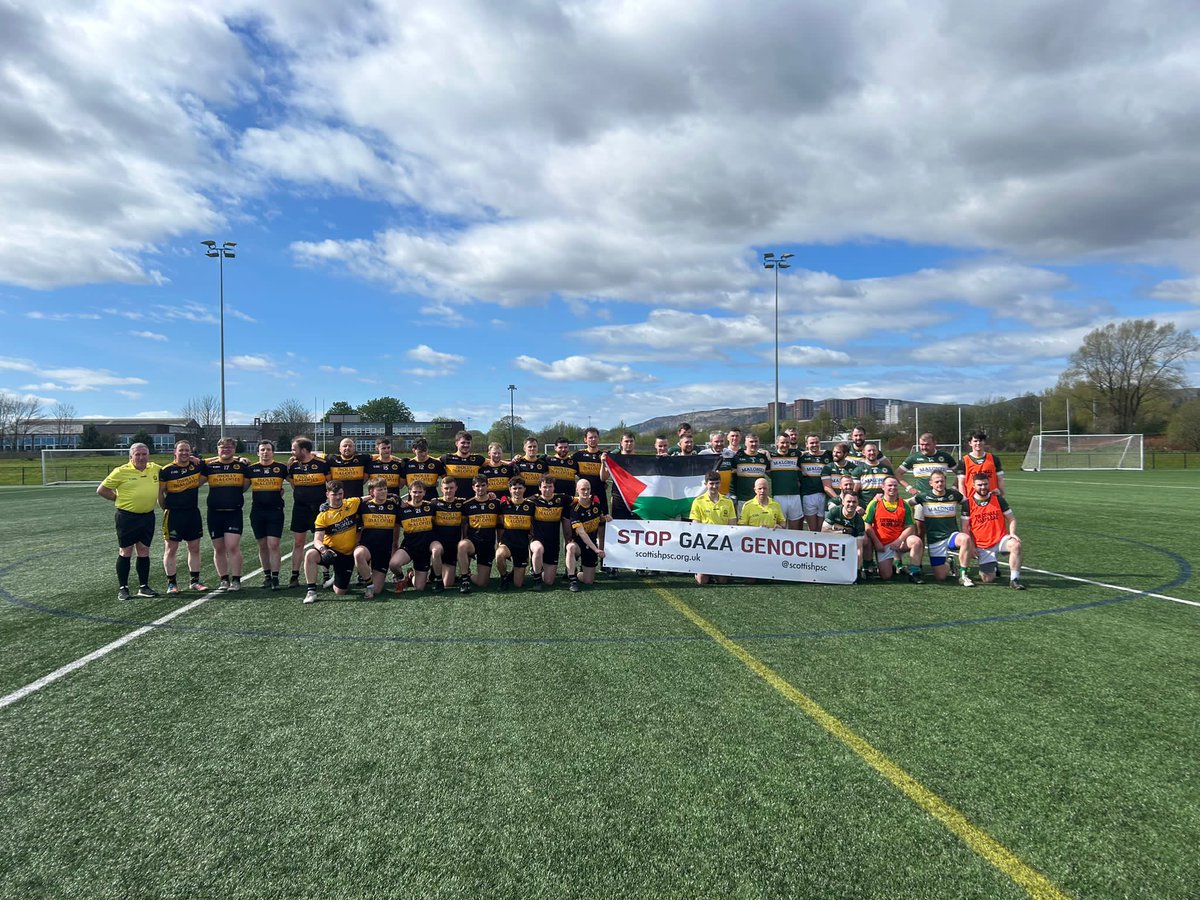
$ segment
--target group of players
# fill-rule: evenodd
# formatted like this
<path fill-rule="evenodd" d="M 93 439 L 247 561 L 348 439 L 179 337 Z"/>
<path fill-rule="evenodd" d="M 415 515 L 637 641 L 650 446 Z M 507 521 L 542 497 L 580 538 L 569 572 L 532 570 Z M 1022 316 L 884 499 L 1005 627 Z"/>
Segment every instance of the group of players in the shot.
<path fill-rule="evenodd" d="M 525 440 L 523 455 L 507 459 L 500 444 L 489 444 L 487 456 L 472 453 L 470 432 L 458 432 L 453 453 L 432 457 L 424 440 L 414 442 L 412 457 L 394 457 L 390 437 L 378 438 L 375 454 L 357 453 L 353 438 L 342 439 L 337 454 L 321 456 L 307 437 L 295 438 L 287 462 L 277 460 L 272 442 L 260 441 L 255 462 L 237 456 L 233 439 L 220 440 L 215 458 L 198 458 L 187 441 L 178 441 L 171 464 L 151 464 L 145 444 L 130 447 L 130 462 L 113 470 L 96 492 L 117 505 L 119 598 L 128 599 L 131 562 L 136 556 L 139 597 L 158 596 L 149 583 L 149 547 L 155 528 L 154 507 L 161 507 L 167 593 L 178 593 L 177 559 L 180 545 L 186 545 L 190 590 L 207 591 L 201 575 L 199 487 L 208 483 L 207 522 L 220 589 L 237 592 L 241 586 L 244 495 L 251 495 L 250 522 L 258 546 L 264 588 L 279 590 L 285 485 L 292 486 L 290 588 L 306 587 L 304 603 L 316 602 L 322 582 L 337 594 L 347 594 L 355 572 L 367 600 L 380 594 L 391 571 L 396 590 L 484 587 L 496 567 L 501 590 L 524 587 L 527 567 L 538 592 L 554 585 L 563 544 L 570 591 L 592 584 L 603 557 L 603 522 L 633 516 L 615 489 L 609 504 L 607 467 L 597 428 L 587 429 L 584 448 L 572 453 L 567 438 L 557 440 L 554 454 L 540 455 L 536 439 Z M 822 452 L 818 436 L 809 435 L 802 450 L 795 428 L 781 433 L 770 451 L 759 449 L 757 436 L 735 429 L 712 433 L 707 446 L 697 449 L 690 426 L 684 424 L 673 448 L 664 435 L 655 439 L 656 455 L 712 455 L 713 465 L 691 515 L 698 522 L 836 531 L 857 538 L 860 581 L 869 571 L 890 579 L 907 553 L 909 580 L 919 582 L 926 547 L 935 578 L 945 581 L 957 554 L 959 583 L 969 586 L 968 563 L 977 558 L 983 582 L 995 580 L 997 555 L 1009 554 L 1011 586 L 1022 589 L 1016 520 L 1004 499 L 1001 463 L 986 448 L 986 434 L 971 435 L 971 452 L 957 462 L 923 434 L 918 447 L 896 470 L 857 427 L 848 441 Z M 614 454 L 636 454 L 636 434 L 625 432 Z M 958 474 L 958 490 L 945 485 L 950 472 Z M 715 579 L 698 574 L 701 585 Z"/>

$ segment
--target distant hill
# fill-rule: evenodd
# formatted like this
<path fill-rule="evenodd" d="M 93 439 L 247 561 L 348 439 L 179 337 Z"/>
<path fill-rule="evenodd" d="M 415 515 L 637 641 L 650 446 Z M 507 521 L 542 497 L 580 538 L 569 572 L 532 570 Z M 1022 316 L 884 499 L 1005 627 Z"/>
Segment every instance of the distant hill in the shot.
<path fill-rule="evenodd" d="M 692 425 L 699 444 L 707 443 L 707 432 L 732 426 L 748 426 L 762 423 L 766 416 L 766 408 L 762 405 L 751 407 L 718 409 L 687 412 L 679 415 L 655 417 L 646 421 L 628 426 L 629 430 L 639 433 L 663 433 L 673 438 L 679 424 L 686 421 Z"/>

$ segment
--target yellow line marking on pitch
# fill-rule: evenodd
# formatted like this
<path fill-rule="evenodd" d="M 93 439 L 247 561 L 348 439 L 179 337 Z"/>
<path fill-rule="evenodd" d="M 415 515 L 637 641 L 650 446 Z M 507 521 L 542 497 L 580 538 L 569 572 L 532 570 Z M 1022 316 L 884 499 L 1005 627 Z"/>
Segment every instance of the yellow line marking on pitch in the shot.
<path fill-rule="evenodd" d="M 883 776 L 893 785 L 966 844 L 971 849 L 1035 898 L 1067 898 L 1066 894 L 1045 876 L 1022 861 L 1019 857 L 966 818 L 963 814 L 921 783 L 810 697 L 796 688 L 667 589 L 655 586 L 655 591 L 680 613 L 762 679 Z"/>

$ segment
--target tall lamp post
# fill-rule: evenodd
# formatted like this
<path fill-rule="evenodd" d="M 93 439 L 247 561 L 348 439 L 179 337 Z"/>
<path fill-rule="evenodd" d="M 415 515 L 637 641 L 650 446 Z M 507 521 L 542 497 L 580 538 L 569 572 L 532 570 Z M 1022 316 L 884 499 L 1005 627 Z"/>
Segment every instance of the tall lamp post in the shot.
<path fill-rule="evenodd" d="M 226 258 L 235 258 L 235 252 L 236 242 L 227 241 L 219 246 L 212 239 L 200 242 L 207 248 L 206 256 L 218 258 L 219 264 L 219 316 L 220 338 L 220 380 L 221 402 L 221 439 L 226 436 L 226 404 L 225 371 L 224 312 L 223 287 L 223 263 Z"/>
<path fill-rule="evenodd" d="M 791 268 L 787 260 L 793 257 L 794 253 L 783 253 L 778 257 L 772 252 L 763 253 L 764 268 L 775 270 L 774 349 L 774 393 L 772 442 L 779 434 L 779 399 L 780 395 L 779 382 L 779 270 Z"/>
<path fill-rule="evenodd" d="M 515 396 L 516 384 L 511 384 L 507 387 L 510 394 L 510 453 L 515 455 Z"/>

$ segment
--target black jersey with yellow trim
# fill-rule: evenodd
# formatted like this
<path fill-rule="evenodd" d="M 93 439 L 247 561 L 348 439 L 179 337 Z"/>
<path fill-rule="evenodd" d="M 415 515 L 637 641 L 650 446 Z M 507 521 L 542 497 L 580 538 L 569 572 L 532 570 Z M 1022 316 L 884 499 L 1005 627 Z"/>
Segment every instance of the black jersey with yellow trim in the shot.
<path fill-rule="evenodd" d="M 517 474 L 521 476 L 526 486 L 526 497 L 530 498 L 538 493 L 541 477 L 549 473 L 548 463 L 545 456 L 540 455 L 531 460 L 524 456 L 517 459 L 513 464 Z"/>
<path fill-rule="evenodd" d="M 593 497 L 586 504 L 582 503 L 576 498 L 572 503 L 570 511 L 570 521 L 573 534 L 581 530 L 594 538 L 603 520 L 603 513 L 597 498 Z"/>
<path fill-rule="evenodd" d="M 579 470 L 573 458 L 555 455 L 547 457 L 548 473 L 555 479 L 555 493 L 572 497 L 575 492 L 575 485 L 579 475 Z"/>
<path fill-rule="evenodd" d="M 581 449 L 572 454 L 579 477 L 585 478 L 591 484 L 593 496 L 603 492 L 603 483 L 602 476 L 604 451 L 598 451 L 593 453 L 585 449 Z"/>
<path fill-rule="evenodd" d="M 463 500 L 458 498 L 451 500 L 443 498 L 437 498 L 429 502 L 433 510 L 433 526 L 438 529 L 446 529 L 460 527 L 463 523 Z"/>
<path fill-rule="evenodd" d="M 555 494 L 549 499 L 539 496 L 533 498 L 529 501 L 534 507 L 533 527 L 535 531 L 559 527 L 569 502 L 568 498 L 561 494 Z"/>
<path fill-rule="evenodd" d="M 244 492 L 248 483 L 249 464 L 242 462 L 239 458 L 225 462 L 217 457 L 205 459 L 202 465 L 202 471 L 207 480 L 209 490 L 206 507 L 211 510 L 231 510 L 244 508 Z"/>
<path fill-rule="evenodd" d="M 399 512 L 399 520 L 405 540 L 418 540 L 432 536 L 434 514 L 431 502 L 424 501 L 418 504 L 404 502 L 401 506 Z"/>
<path fill-rule="evenodd" d="M 287 466 L 279 462 L 264 464 L 255 462 L 248 465 L 247 474 L 250 484 L 252 507 L 262 510 L 269 509 L 282 509 L 284 505 L 283 486 L 288 476 Z"/>
<path fill-rule="evenodd" d="M 462 506 L 462 511 L 467 527 L 467 538 L 475 542 L 480 540 L 487 541 L 494 541 L 502 506 L 501 501 L 489 498 L 480 501 L 474 497 L 465 501 Z"/>
<path fill-rule="evenodd" d="M 488 491 L 498 498 L 504 498 L 508 496 L 509 488 L 509 483 L 515 473 L 515 469 L 510 463 L 504 462 L 497 464 L 487 461 L 480 468 L 479 473 L 488 479 Z"/>
<path fill-rule="evenodd" d="M 158 481 L 164 492 L 163 508 L 169 510 L 198 509 L 199 488 L 203 482 L 202 464 L 193 460 L 181 465 L 172 462 L 161 467 Z"/>
<path fill-rule="evenodd" d="M 480 474 L 480 470 L 486 461 L 481 454 L 471 454 L 461 455 L 457 453 L 443 455 L 440 460 L 445 469 L 445 474 L 455 479 L 457 486 L 457 492 L 460 497 L 467 497 L 472 495 L 473 491 L 472 483 L 475 476 Z"/>
<path fill-rule="evenodd" d="M 528 498 L 516 503 L 510 496 L 502 505 L 500 519 L 500 526 L 506 532 L 529 532 L 532 528 L 534 513 L 534 503 Z"/>
<path fill-rule="evenodd" d="M 361 452 L 350 457 L 343 457 L 339 454 L 325 457 L 330 469 L 329 479 L 342 482 L 347 497 L 362 496 L 367 466 L 371 461 L 371 456 Z"/>
<path fill-rule="evenodd" d="M 330 468 L 326 460 L 314 456 L 307 462 L 291 462 L 288 467 L 288 476 L 293 488 L 293 498 L 295 502 L 307 506 L 318 507 L 325 501 L 326 485 L 329 480 Z"/>
<path fill-rule="evenodd" d="M 445 467 L 440 460 L 430 456 L 421 461 L 414 457 L 410 457 L 401 460 L 401 471 L 406 485 L 410 486 L 417 482 L 425 484 L 429 493 L 435 488 L 440 478 L 446 474 Z"/>
<path fill-rule="evenodd" d="M 402 460 L 397 456 L 385 461 L 376 456 L 371 458 L 364 469 L 368 480 L 375 477 L 381 477 L 385 479 L 389 494 L 398 495 L 403 480 L 402 471 Z"/>

